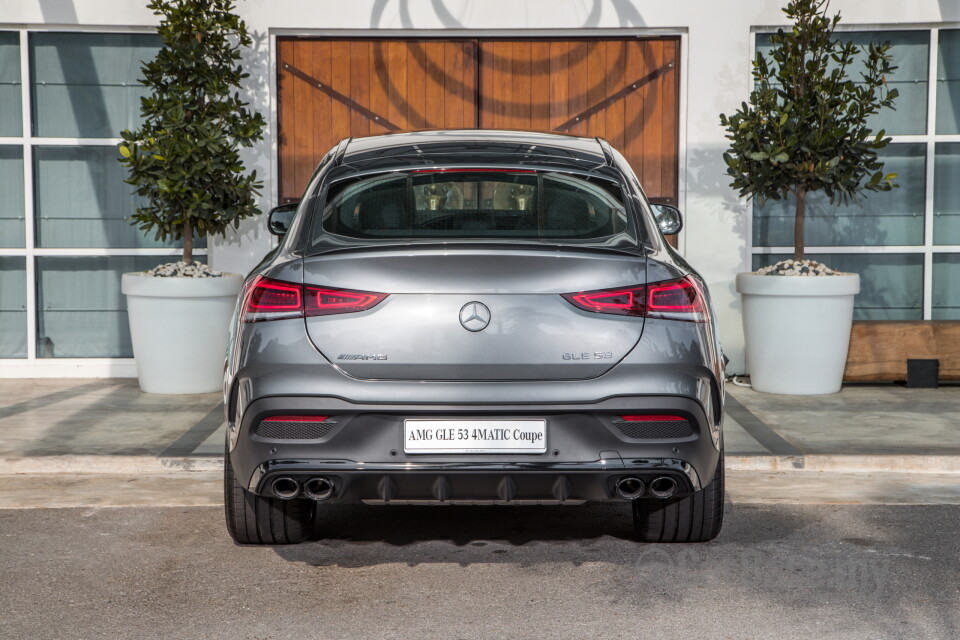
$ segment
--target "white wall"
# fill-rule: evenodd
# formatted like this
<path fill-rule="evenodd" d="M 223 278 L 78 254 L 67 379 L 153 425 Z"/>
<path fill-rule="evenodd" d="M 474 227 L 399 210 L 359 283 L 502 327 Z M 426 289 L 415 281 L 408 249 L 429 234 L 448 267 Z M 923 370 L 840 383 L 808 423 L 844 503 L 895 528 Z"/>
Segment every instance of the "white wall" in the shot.
<path fill-rule="evenodd" d="M 730 372 L 743 372 L 743 353 L 738 301 L 733 286 L 734 275 L 749 267 L 749 209 L 727 186 L 721 154 L 726 142 L 718 122 L 718 113 L 732 111 L 747 95 L 750 87 L 751 27 L 785 24 L 778 0 L 487 0 L 240 0 L 239 9 L 257 41 L 247 63 L 251 73 L 250 100 L 263 114 L 271 114 L 271 132 L 274 126 L 272 39 L 277 33 L 357 35 L 437 34 L 462 35 L 482 29 L 487 34 L 515 34 L 517 30 L 548 35 L 609 33 L 613 30 L 638 34 L 664 32 L 685 34 L 685 58 L 680 70 L 686 93 L 681 122 L 685 166 L 681 168 L 681 205 L 686 215 L 686 228 L 681 240 L 681 250 L 709 281 L 718 315 L 724 348 L 731 360 Z M 125 27 L 156 24 L 154 17 L 135 0 L 5 0 L 0 19 L 5 26 L 53 26 L 86 25 Z M 842 12 L 844 28 L 897 24 L 922 25 L 960 22 L 960 0 L 833 0 L 831 10 Z M 238 234 L 214 245 L 212 261 L 217 268 L 245 272 L 272 246 L 261 219 L 244 223 Z M 265 141 L 247 159 L 265 179 L 263 209 L 275 204 L 275 143 L 269 130 Z"/>

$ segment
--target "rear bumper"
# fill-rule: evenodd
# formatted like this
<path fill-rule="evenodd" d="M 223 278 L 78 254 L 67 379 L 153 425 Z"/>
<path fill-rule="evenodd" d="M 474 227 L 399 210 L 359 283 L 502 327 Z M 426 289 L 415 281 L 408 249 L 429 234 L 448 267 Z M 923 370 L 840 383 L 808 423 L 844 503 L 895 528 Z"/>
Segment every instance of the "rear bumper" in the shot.
<path fill-rule="evenodd" d="M 622 477 L 637 477 L 647 485 L 656 478 L 667 476 L 675 480 L 679 489 L 674 495 L 685 495 L 702 488 L 699 478 L 691 465 L 678 459 L 640 459 L 627 461 L 611 458 L 587 462 L 563 463 L 502 462 L 486 463 L 434 462 L 392 463 L 361 463 L 344 460 L 275 460 L 259 465 L 251 478 L 249 490 L 276 498 L 271 487 L 277 478 L 293 478 L 302 486 L 310 478 L 323 477 L 334 485 L 333 495 L 337 500 L 376 503 L 410 504 L 444 502 L 455 504 L 512 503 L 523 504 L 573 503 L 614 499 L 616 482 Z"/>
<path fill-rule="evenodd" d="M 273 497 L 272 481 L 283 476 L 301 483 L 320 475 L 334 483 L 333 500 L 404 503 L 432 502 L 471 503 L 498 502 L 533 503 L 575 502 L 616 499 L 614 488 L 618 479 L 630 475 L 646 481 L 666 475 L 677 481 L 678 495 L 699 490 L 713 477 L 719 457 L 703 407 L 695 399 L 669 396 L 615 397 L 597 403 L 566 405 L 357 405 L 334 397 L 265 397 L 249 404 L 231 433 L 231 461 L 238 478 L 253 492 Z M 546 454 L 406 454 L 403 449 L 403 419 L 418 418 L 545 418 L 547 422 Z M 672 413 L 685 417 L 693 427 L 691 434 L 681 438 L 636 439 L 627 437 L 616 425 L 619 414 L 642 413 Z M 280 414 L 327 414 L 334 426 L 317 440 L 270 439 L 255 434 L 262 418 Z"/>

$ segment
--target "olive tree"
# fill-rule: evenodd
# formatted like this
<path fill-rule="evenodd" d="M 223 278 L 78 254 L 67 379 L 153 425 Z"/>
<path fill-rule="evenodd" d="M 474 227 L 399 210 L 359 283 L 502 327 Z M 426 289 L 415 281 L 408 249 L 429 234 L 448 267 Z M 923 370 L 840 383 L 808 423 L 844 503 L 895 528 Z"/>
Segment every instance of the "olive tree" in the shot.
<path fill-rule="evenodd" d="M 886 79 L 894 70 L 889 53 L 890 43 L 871 43 L 863 52 L 862 64 L 855 64 L 862 48 L 834 37 L 841 15 L 827 16 L 828 0 L 791 0 L 783 11 L 794 25 L 770 36 L 772 47 L 766 56 L 758 52 L 753 63 L 754 88 L 748 100 L 731 116 L 721 114 L 720 121 L 731 144 L 723 156 L 734 187 L 742 197 L 752 198 L 760 207 L 768 199 L 778 200 L 795 197 L 794 259 L 804 258 L 804 217 L 808 194 L 822 190 L 832 204 L 849 202 L 865 191 L 889 191 L 897 174 L 885 174 L 877 152 L 890 142 L 883 129 L 875 133 L 867 126 L 867 119 L 884 108 L 892 108 L 898 91 L 888 87 Z M 850 76 L 851 64 L 860 71 L 856 79 Z"/>
<path fill-rule="evenodd" d="M 119 152 L 130 177 L 126 180 L 146 202 L 131 218 L 143 231 L 154 231 L 157 239 L 183 240 L 183 261 L 192 262 L 193 236 L 222 234 L 229 226 L 237 227 L 240 220 L 259 213 L 255 199 L 262 185 L 254 171 L 246 173 L 239 151 L 262 139 L 264 120 L 260 114 L 249 110 L 239 94 L 242 81 L 249 76 L 240 65 L 242 47 L 250 47 L 252 40 L 243 21 L 235 14 L 233 0 L 152 0 L 147 6 L 163 19 L 157 30 L 163 45 L 154 60 L 143 64 L 141 83 L 151 90 L 141 101 L 142 126 L 133 131 L 123 130 Z"/>

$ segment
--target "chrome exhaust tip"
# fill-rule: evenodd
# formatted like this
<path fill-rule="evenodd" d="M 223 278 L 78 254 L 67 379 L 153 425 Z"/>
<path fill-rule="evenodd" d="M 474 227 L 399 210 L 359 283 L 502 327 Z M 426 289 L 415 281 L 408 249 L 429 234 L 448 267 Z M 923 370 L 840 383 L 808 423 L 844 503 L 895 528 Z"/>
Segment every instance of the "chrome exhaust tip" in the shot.
<path fill-rule="evenodd" d="M 290 477 L 281 477 L 274 480 L 272 484 L 272 488 L 274 495 L 283 500 L 289 500 L 297 497 L 300 491 L 299 483 L 294 479 Z"/>
<path fill-rule="evenodd" d="M 334 490 L 334 485 L 332 481 L 325 477 L 314 477 L 306 481 L 303 488 L 304 493 L 307 497 L 316 501 L 322 501 L 332 497 Z"/>
<path fill-rule="evenodd" d="M 623 499 L 632 500 L 640 497 L 644 494 L 645 488 L 643 481 L 636 477 L 630 476 L 620 478 L 616 483 L 615 488 L 617 496 Z"/>
<path fill-rule="evenodd" d="M 674 495 L 677 489 L 677 482 L 672 478 L 663 476 L 657 478 L 650 482 L 650 491 L 653 496 L 657 498 L 664 499 L 669 498 Z"/>

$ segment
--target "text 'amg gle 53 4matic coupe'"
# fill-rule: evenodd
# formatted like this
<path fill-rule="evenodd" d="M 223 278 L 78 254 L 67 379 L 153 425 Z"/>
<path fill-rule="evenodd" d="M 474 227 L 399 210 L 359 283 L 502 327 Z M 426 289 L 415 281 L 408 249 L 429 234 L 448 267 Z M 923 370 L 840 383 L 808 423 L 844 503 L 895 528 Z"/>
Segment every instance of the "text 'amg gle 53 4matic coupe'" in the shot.
<path fill-rule="evenodd" d="M 718 535 L 723 517 L 723 365 L 707 291 L 702 279 L 662 237 L 680 230 L 680 213 L 670 207 L 649 204 L 625 159 L 601 139 L 501 131 L 443 131 L 344 140 L 320 161 L 301 202 L 272 210 L 269 227 L 283 240 L 247 278 L 238 303 L 227 361 L 224 387 L 228 429 L 225 475 L 226 516 L 229 533 L 240 543 L 281 544 L 307 540 L 328 503 L 409 504 L 578 504 L 590 501 L 630 502 L 639 540 L 669 542 L 706 541 Z"/>

